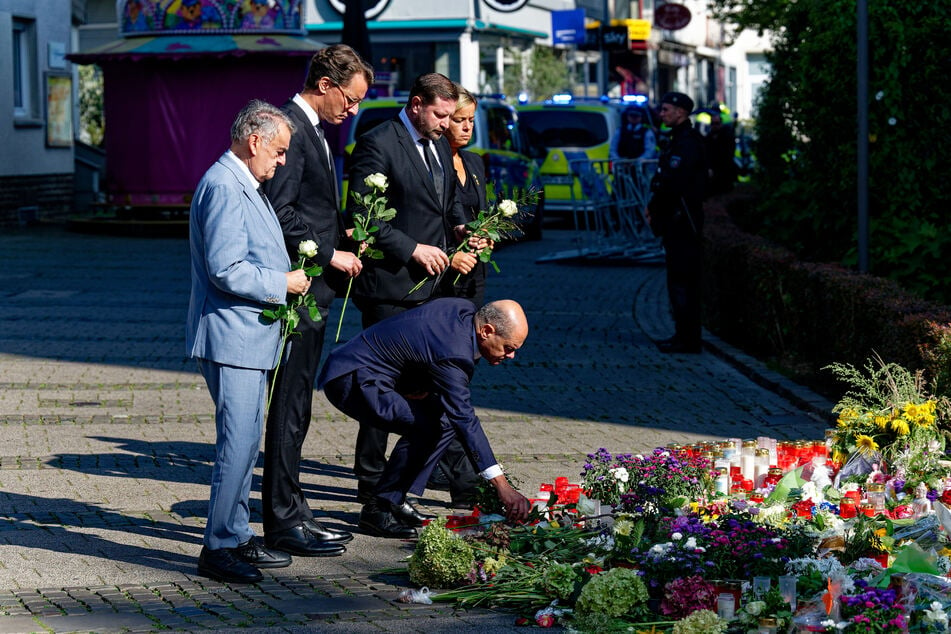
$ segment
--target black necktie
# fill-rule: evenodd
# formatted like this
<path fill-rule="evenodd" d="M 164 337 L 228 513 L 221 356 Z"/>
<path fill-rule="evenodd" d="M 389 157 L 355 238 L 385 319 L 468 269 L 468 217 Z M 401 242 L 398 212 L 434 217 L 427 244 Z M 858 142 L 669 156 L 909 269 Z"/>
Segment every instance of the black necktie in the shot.
<path fill-rule="evenodd" d="M 433 158 L 430 148 L 431 143 L 429 139 L 423 138 L 419 140 L 423 147 L 423 155 L 432 180 L 434 185 L 437 197 L 441 204 L 443 200 L 443 175 L 441 167 Z"/>
<path fill-rule="evenodd" d="M 263 186 L 259 186 L 257 190 L 261 197 L 266 207 L 266 208 L 270 209 L 269 201 L 264 191 Z"/>
<path fill-rule="evenodd" d="M 328 162 L 328 167 L 334 189 L 335 198 L 338 202 L 338 208 L 339 206 L 339 194 L 334 164 L 330 152 L 328 143 L 327 143 L 321 126 L 319 123 L 314 126 L 322 149 Z"/>

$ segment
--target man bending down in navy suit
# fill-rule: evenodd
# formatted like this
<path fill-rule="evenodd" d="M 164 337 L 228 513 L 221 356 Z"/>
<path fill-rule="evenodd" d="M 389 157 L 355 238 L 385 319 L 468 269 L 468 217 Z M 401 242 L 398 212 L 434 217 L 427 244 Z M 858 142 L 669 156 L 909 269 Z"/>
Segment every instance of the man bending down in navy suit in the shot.
<path fill-rule="evenodd" d="M 286 553 L 267 549 L 249 526 L 249 495 L 264 422 L 267 377 L 278 361 L 281 322 L 265 323 L 261 311 L 285 303 L 288 294 L 303 294 L 311 285 L 303 270 L 292 270 L 276 214 L 260 191 L 260 184 L 273 177 L 277 166 L 284 164 L 294 125 L 286 115 L 271 104 L 254 100 L 240 112 L 231 128 L 231 147 L 207 171 L 196 188 L 190 211 L 191 292 L 186 325 L 186 347 L 189 357 L 196 357 L 216 407 L 216 454 L 212 472 L 209 510 L 198 567 L 199 574 L 230 583 L 254 583 L 264 578 L 258 569 L 288 566 L 292 557 Z"/>
<path fill-rule="evenodd" d="M 528 323 L 522 308 L 512 300 L 494 301 L 477 310 L 467 299 L 440 298 L 382 321 L 370 327 L 330 354 L 317 381 L 333 405 L 359 422 L 401 435 L 373 492 L 374 498 L 361 510 L 360 527 L 373 536 L 400 538 L 414 537 L 425 517 L 406 502 L 407 493 L 421 495 L 432 471 L 451 440 L 457 436 L 483 478 L 493 484 L 510 520 L 521 520 L 528 516 L 529 502 L 509 484 L 498 465 L 484 431 L 471 403 L 470 383 L 477 361 L 482 357 L 491 365 L 498 365 L 507 358 L 513 358 L 528 336 Z"/>

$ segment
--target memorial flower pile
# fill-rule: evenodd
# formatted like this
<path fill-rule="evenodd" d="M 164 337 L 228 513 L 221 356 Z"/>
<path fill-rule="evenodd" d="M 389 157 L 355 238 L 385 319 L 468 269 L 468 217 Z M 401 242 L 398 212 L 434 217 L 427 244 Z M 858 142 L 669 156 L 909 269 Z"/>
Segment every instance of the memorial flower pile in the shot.
<path fill-rule="evenodd" d="M 827 627 L 826 631 L 836 632 L 841 631 L 870 632 L 883 633 L 908 631 L 908 619 L 905 613 L 905 607 L 899 599 L 896 588 L 881 588 L 871 587 L 868 582 L 860 579 L 855 582 L 856 587 L 854 592 L 840 597 L 841 603 L 840 611 L 842 619 L 847 625 L 839 629 L 838 624 Z"/>
<path fill-rule="evenodd" d="M 612 506 L 641 513 L 659 514 L 664 511 L 672 511 L 695 499 L 707 489 L 715 477 L 711 462 L 703 457 L 679 455 L 665 448 L 658 448 L 646 455 L 614 454 L 601 447 L 596 453 L 589 454 L 582 471 L 582 485 L 588 495 Z"/>
<path fill-rule="evenodd" d="M 567 494 L 574 484 L 541 485 L 552 494 L 527 523 L 508 527 L 499 516 L 483 515 L 452 522 L 464 531 L 456 533 L 439 521 L 424 529 L 419 544 L 434 542 L 427 533 L 440 531 L 439 543 L 461 543 L 451 579 L 436 584 L 430 572 L 446 567 L 419 545 L 410 566 L 411 581 L 430 584 L 433 601 L 513 610 L 526 623 L 544 627 L 560 624 L 579 632 L 758 632 L 773 627 L 778 632 L 947 632 L 951 608 L 951 510 L 940 501 L 951 496 L 951 474 L 947 469 L 919 478 L 914 501 L 904 481 L 915 474 L 896 475 L 894 464 L 906 455 L 900 447 L 916 426 L 938 441 L 947 417 L 941 401 L 924 395 L 893 366 L 886 373 L 873 374 L 866 388 L 913 386 L 889 411 L 884 428 L 896 430 L 894 437 L 873 433 L 877 454 L 864 468 L 841 475 L 851 456 L 863 452 L 859 433 L 846 432 L 828 439 L 836 452 L 852 452 L 837 463 L 812 441 L 803 441 L 781 473 L 771 480 L 760 478 L 750 491 L 736 485 L 745 479 L 736 452 L 750 448 L 738 438 L 687 447 L 660 447 L 644 454 L 613 453 L 604 447 L 588 455 L 581 471 L 581 494 L 575 503 Z M 780 454 L 777 441 L 762 437 L 755 442 L 775 460 Z M 848 419 L 854 432 L 862 425 L 884 425 L 863 414 Z M 719 492 L 713 480 L 726 476 L 735 482 L 729 493 Z M 944 462 L 943 444 L 934 449 L 933 465 Z M 881 411 L 880 403 L 866 401 L 863 411 Z M 899 418 L 909 422 L 909 434 L 903 432 Z"/>

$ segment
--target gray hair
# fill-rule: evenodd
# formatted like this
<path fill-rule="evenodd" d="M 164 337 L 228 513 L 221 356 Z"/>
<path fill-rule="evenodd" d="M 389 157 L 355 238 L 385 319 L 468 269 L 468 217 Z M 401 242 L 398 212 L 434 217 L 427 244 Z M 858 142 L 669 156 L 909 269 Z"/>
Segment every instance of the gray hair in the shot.
<path fill-rule="evenodd" d="M 254 99 L 249 102 L 238 114 L 231 128 L 231 139 L 233 143 L 246 140 L 253 134 L 259 134 L 267 145 L 278 134 L 281 124 L 286 125 L 292 135 L 295 131 L 296 127 L 286 114 L 276 107 L 262 100 Z"/>
<path fill-rule="evenodd" d="M 503 338 L 509 337 L 513 329 L 514 324 L 505 311 L 501 310 L 496 302 L 490 302 L 478 309 L 475 316 L 478 325 L 490 324 L 494 327 L 497 335 Z"/>

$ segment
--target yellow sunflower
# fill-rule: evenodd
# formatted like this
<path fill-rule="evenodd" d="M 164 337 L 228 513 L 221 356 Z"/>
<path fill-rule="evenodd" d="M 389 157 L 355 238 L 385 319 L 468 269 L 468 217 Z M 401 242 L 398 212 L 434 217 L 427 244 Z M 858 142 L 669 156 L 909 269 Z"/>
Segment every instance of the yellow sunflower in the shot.
<path fill-rule="evenodd" d="M 841 411 L 837 420 L 838 427 L 847 427 L 853 421 L 858 417 L 858 413 L 854 410 L 850 408 L 846 408 Z"/>
<path fill-rule="evenodd" d="M 901 418 L 897 418 L 892 420 L 890 426 L 892 431 L 896 433 L 897 435 L 902 436 L 906 435 L 910 433 L 910 428 L 908 423 L 905 419 Z"/>
<path fill-rule="evenodd" d="M 889 418 L 883 415 L 874 415 L 873 420 L 876 427 L 880 430 L 884 431 L 887 427 L 889 422 Z"/>
<path fill-rule="evenodd" d="M 863 434 L 857 436 L 855 440 L 857 451 L 868 454 L 873 453 L 878 451 L 879 447 L 876 441 L 870 436 Z"/>

